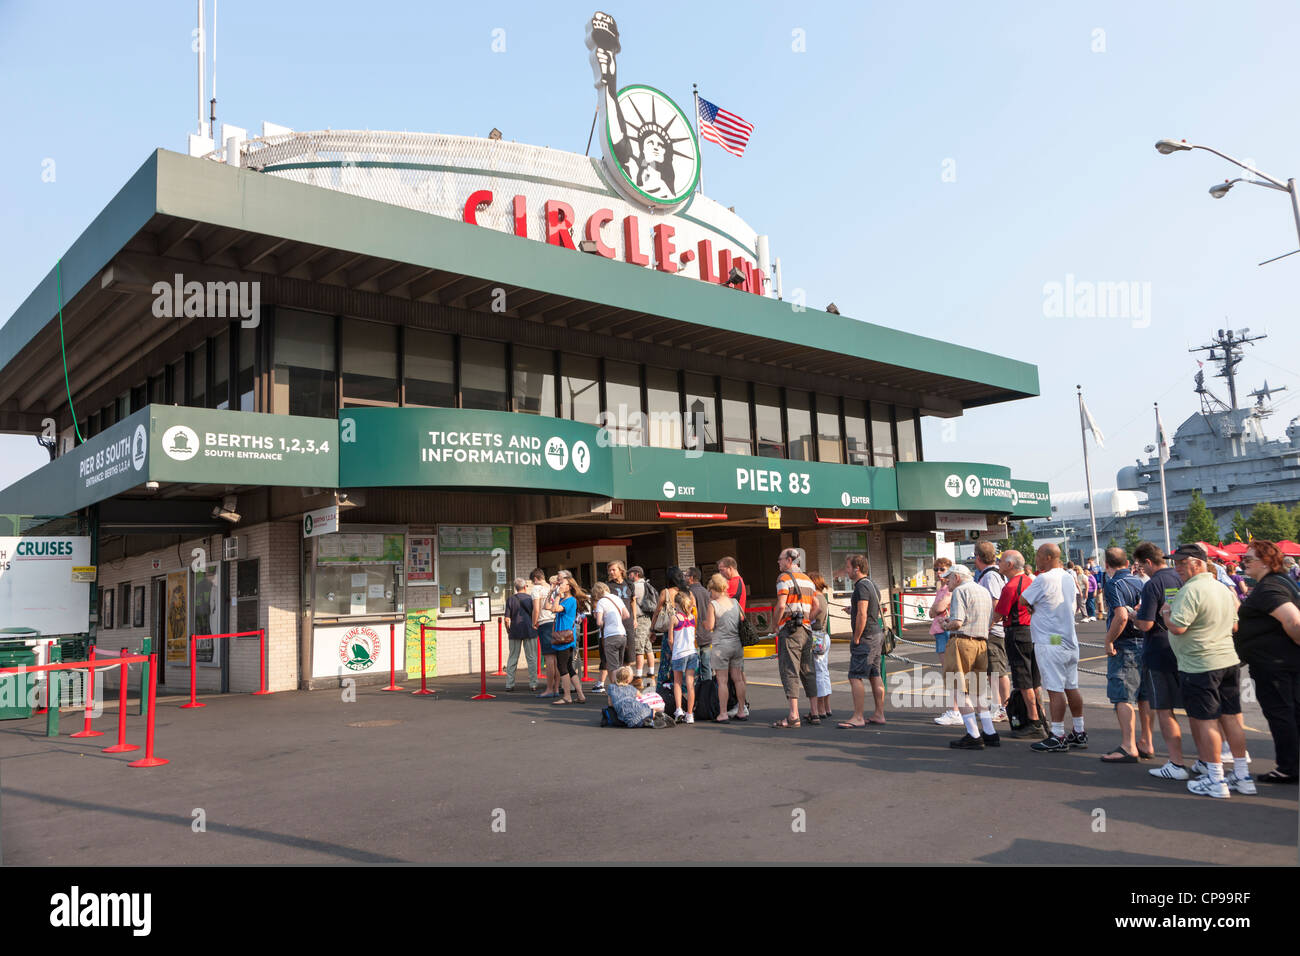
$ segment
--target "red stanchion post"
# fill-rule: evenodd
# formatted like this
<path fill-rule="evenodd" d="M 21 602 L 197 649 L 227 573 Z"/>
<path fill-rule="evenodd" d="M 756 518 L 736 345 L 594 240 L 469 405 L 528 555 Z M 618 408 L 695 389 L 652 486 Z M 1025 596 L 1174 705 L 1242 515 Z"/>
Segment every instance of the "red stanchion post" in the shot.
<path fill-rule="evenodd" d="M 190 647 L 190 701 L 180 707 L 184 709 L 206 707 L 204 703 L 198 702 L 196 697 L 197 683 L 196 639 L 194 635 L 190 635 L 189 639 Z"/>
<path fill-rule="evenodd" d="M 471 698 L 471 700 L 482 700 L 495 699 L 495 695 L 488 694 L 486 684 L 486 631 L 484 623 L 479 623 L 480 639 L 480 664 L 481 686 L 480 693 Z"/>
<path fill-rule="evenodd" d="M 414 695 L 432 695 L 434 692 L 427 689 L 426 680 L 426 665 L 425 634 L 427 625 L 421 623 L 420 628 L 420 646 L 421 668 L 421 690 L 410 692 Z"/>
<path fill-rule="evenodd" d="M 142 767 L 153 767 L 168 764 L 169 760 L 156 757 L 153 752 L 155 733 L 156 703 L 157 669 L 156 653 L 151 653 L 149 663 L 150 676 L 149 693 L 149 712 L 146 727 L 146 735 L 145 756 L 138 760 L 127 763 L 129 767 L 137 768 Z"/>
<path fill-rule="evenodd" d="M 94 696 L 94 666 L 87 668 L 86 678 L 83 685 L 85 689 L 84 714 L 84 725 L 82 730 L 69 736 L 76 738 L 84 738 L 104 735 L 102 731 L 96 731 L 92 729 L 92 711 Z M 92 662 L 95 660 L 96 650 L 93 644 L 89 650 L 88 660 Z"/>
<path fill-rule="evenodd" d="M 587 683 L 592 681 L 588 674 L 588 618 L 583 617 L 583 659 L 582 682 Z"/>
<path fill-rule="evenodd" d="M 259 638 L 259 655 L 260 671 L 259 690 L 252 693 L 255 695 L 266 695 L 270 693 L 267 687 L 267 663 L 265 629 L 261 628 L 257 631 Z"/>
<path fill-rule="evenodd" d="M 395 623 L 390 621 L 390 685 L 382 689 L 384 691 L 400 691 L 404 689 L 395 683 Z"/>
<path fill-rule="evenodd" d="M 536 659 L 537 663 L 537 678 L 541 679 L 544 675 L 543 666 L 542 643 L 539 636 Z"/>
<path fill-rule="evenodd" d="M 128 745 L 125 740 L 125 728 L 128 676 L 128 665 L 124 663 L 119 665 L 120 682 L 119 697 L 119 710 L 117 740 L 115 745 L 103 748 L 103 753 L 115 753 L 136 751 L 140 749 L 138 745 Z M 128 657 L 128 651 L 124 646 L 120 652 L 120 657 Z"/>
<path fill-rule="evenodd" d="M 506 676 L 502 652 L 503 624 L 503 618 L 498 617 L 498 667 L 492 676 Z"/>

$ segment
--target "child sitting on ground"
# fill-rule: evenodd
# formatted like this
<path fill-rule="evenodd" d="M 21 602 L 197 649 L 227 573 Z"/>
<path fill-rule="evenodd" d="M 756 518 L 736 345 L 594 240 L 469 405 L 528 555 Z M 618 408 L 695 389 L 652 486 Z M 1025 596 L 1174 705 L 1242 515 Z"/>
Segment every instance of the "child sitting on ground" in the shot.
<path fill-rule="evenodd" d="M 638 699 L 637 688 L 633 686 L 632 669 L 625 665 L 617 669 L 614 676 L 614 684 L 608 687 L 609 708 L 623 724 L 629 727 L 653 726 L 653 711 L 650 705 Z"/>

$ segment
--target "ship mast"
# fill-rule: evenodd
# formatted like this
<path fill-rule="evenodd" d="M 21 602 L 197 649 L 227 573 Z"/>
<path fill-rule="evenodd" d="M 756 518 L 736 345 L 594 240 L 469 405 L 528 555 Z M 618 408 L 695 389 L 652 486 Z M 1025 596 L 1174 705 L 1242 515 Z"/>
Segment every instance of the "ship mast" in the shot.
<path fill-rule="evenodd" d="M 1242 348 L 1245 344 L 1267 338 L 1266 334 L 1250 335 L 1249 327 L 1236 330 L 1218 329 L 1215 339 L 1208 344 L 1187 350 L 1192 353 L 1204 351 L 1209 351 L 1209 361 L 1220 364 L 1220 370 L 1215 376 L 1227 379 L 1230 397 L 1229 410 L 1238 409 L 1235 376 L 1236 366 L 1243 360 Z"/>

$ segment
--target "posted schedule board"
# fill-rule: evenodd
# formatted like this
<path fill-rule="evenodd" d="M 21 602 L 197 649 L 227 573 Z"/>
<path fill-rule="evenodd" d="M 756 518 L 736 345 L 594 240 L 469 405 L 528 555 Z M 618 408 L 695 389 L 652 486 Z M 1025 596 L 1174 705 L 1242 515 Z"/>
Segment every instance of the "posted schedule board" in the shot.
<path fill-rule="evenodd" d="M 0 627 L 29 627 L 45 635 L 80 634 L 89 631 L 89 582 L 73 582 L 72 568 L 90 565 L 90 538 L 82 536 L 0 538 Z"/>

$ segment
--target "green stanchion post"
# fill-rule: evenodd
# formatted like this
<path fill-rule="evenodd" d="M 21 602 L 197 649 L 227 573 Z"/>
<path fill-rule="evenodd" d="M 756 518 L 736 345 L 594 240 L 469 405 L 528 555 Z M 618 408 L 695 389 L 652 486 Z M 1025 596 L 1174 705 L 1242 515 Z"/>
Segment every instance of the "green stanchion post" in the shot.
<path fill-rule="evenodd" d="M 140 694 L 137 715 L 148 718 L 147 690 L 151 678 L 150 663 L 146 660 L 141 666 L 142 678 L 140 688 Z M 151 635 L 143 638 L 141 654 L 147 658 L 153 653 Z"/>
<path fill-rule="evenodd" d="M 47 722 L 46 737 L 55 737 L 59 736 L 59 684 L 58 675 L 62 672 L 54 671 L 48 671 L 46 680 L 47 692 Z M 61 649 L 57 643 L 50 643 L 48 659 L 50 663 L 57 663 L 62 661 Z"/>

